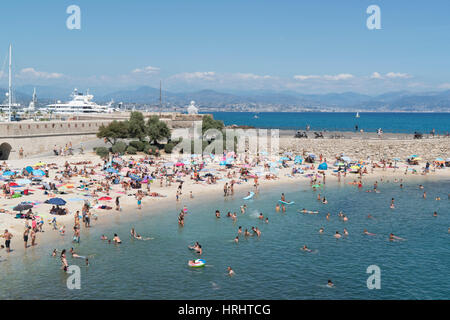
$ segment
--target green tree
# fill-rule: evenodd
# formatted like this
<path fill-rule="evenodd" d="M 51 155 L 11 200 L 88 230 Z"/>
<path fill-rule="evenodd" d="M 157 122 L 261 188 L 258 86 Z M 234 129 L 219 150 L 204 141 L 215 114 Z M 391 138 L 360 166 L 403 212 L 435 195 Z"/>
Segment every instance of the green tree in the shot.
<path fill-rule="evenodd" d="M 142 113 L 137 111 L 132 111 L 128 123 L 129 138 L 136 138 L 140 140 L 138 141 L 144 141 L 147 135 L 147 133 L 145 121 L 144 117 Z"/>
<path fill-rule="evenodd" d="M 159 120 L 160 119 L 156 116 L 151 116 L 153 117 L 150 117 L 147 123 L 147 134 L 149 138 L 149 142 L 152 144 L 156 144 L 159 141 L 164 139 L 168 139 L 169 140 L 171 136 L 171 132 L 166 123 Z"/>
<path fill-rule="evenodd" d="M 128 123 L 124 121 L 119 122 L 115 120 L 114 120 L 106 126 L 102 125 L 101 125 L 97 134 L 98 139 L 99 138 L 103 138 L 112 145 L 115 145 L 116 143 L 119 139 L 124 139 L 128 137 Z"/>
<path fill-rule="evenodd" d="M 202 133 L 205 133 L 207 130 L 212 129 L 216 129 L 221 131 L 224 129 L 224 125 L 223 121 L 219 120 L 215 120 L 209 115 L 204 115 L 202 119 Z"/>

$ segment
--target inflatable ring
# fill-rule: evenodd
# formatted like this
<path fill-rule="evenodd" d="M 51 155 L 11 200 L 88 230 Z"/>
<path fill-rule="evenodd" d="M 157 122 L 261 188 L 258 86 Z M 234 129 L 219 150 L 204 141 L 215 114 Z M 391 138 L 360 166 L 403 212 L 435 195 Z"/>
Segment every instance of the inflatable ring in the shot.
<path fill-rule="evenodd" d="M 206 261 L 202 259 L 197 259 L 193 261 L 194 262 L 190 261 L 188 263 L 189 267 L 196 268 L 200 268 L 205 266 Z"/>

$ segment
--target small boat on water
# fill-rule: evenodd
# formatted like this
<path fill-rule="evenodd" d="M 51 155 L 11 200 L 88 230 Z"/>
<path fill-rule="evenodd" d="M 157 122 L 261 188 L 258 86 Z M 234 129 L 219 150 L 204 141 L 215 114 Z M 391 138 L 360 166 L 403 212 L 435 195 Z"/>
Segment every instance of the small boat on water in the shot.
<path fill-rule="evenodd" d="M 254 117 L 256 119 L 260 118 L 258 116 L 258 115 L 255 114 Z"/>
<path fill-rule="evenodd" d="M 357 112 L 355 117 L 358 118 L 360 117 L 359 112 Z"/>

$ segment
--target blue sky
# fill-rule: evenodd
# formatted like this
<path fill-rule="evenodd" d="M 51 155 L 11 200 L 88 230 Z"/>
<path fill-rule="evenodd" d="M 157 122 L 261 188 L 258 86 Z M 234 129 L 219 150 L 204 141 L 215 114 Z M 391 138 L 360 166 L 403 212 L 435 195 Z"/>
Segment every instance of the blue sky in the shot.
<path fill-rule="evenodd" d="M 306 93 L 355 91 L 372 94 L 396 90 L 425 91 L 450 89 L 450 1 L 413 1 L 395 0 L 297 1 L 231 0 L 224 1 L 132 0 L 123 1 L 86 0 L 2 1 L 2 18 L 0 22 L 0 71 L 7 72 L 5 61 L 9 43 L 13 43 L 15 84 L 75 86 L 80 87 L 129 88 L 142 85 L 159 86 L 160 78 L 167 89 L 176 91 L 206 89 L 231 90 L 293 90 Z M 81 30 L 67 30 L 66 25 L 66 7 L 75 4 L 81 8 Z M 377 4 L 381 10 L 381 30 L 369 30 L 366 26 L 367 6 Z M 0 81 L 4 85 L 6 78 L 4 74 Z"/>

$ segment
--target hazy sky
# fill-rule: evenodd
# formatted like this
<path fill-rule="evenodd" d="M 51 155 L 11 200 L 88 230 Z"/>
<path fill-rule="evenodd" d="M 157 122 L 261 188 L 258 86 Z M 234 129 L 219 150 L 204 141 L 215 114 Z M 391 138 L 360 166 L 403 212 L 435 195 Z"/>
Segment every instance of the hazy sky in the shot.
<path fill-rule="evenodd" d="M 293 90 L 306 93 L 354 91 L 368 94 L 399 90 L 422 91 L 450 89 L 450 1 L 356 0 L 313 1 L 216 0 L 201 1 L 197 0 L 70 0 L 17 0 L 2 1 L 0 25 L 0 61 L 3 73 L 0 83 L 5 87 L 7 68 L 6 61 L 9 43 L 13 44 L 15 85 L 24 84 L 87 87 L 129 88 L 141 85 L 159 86 L 160 78 L 167 90 L 217 89 L 222 90 Z M 369 30 L 366 25 L 368 5 L 377 4 L 381 10 L 381 30 Z M 65 12 L 69 5 L 78 5 L 81 10 L 81 30 L 70 30 L 65 26 L 69 14 Z"/>

